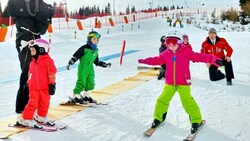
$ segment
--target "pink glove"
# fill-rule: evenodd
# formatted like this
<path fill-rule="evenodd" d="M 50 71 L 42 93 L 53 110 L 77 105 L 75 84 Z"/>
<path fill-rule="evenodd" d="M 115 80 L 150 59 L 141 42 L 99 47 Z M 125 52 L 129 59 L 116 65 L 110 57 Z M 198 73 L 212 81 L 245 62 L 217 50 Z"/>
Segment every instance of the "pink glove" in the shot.
<path fill-rule="evenodd" d="M 147 62 L 143 59 L 138 59 L 138 63 L 145 64 Z"/>
<path fill-rule="evenodd" d="M 211 62 L 212 65 L 219 67 L 223 65 L 222 59 L 220 58 L 215 57 L 217 56 L 212 55 Z"/>

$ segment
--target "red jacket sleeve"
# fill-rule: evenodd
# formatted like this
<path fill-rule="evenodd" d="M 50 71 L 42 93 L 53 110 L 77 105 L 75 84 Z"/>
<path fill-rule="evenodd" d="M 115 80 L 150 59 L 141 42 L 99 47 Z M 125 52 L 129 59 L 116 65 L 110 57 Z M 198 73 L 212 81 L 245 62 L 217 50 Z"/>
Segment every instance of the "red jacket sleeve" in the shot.
<path fill-rule="evenodd" d="M 224 44 L 224 49 L 225 49 L 227 53 L 226 54 L 227 57 L 231 57 L 232 53 L 233 53 L 233 49 L 232 48 L 224 38 L 220 38 L 221 42 L 225 43 Z"/>
<path fill-rule="evenodd" d="M 205 40 L 202 44 L 202 48 L 201 48 L 200 52 L 206 54 L 205 45 L 206 47 L 207 42 Z"/>
<path fill-rule="evenodd" d="M 54 64 L 54 62 L 55 61 L 51 60 L 47 62 L 49 63 L 47 65 L 48 69 L 48 76 L 49 84 L 54 84 L 56 79 L 55 73 L 56 75 L 57 70 Z"/>

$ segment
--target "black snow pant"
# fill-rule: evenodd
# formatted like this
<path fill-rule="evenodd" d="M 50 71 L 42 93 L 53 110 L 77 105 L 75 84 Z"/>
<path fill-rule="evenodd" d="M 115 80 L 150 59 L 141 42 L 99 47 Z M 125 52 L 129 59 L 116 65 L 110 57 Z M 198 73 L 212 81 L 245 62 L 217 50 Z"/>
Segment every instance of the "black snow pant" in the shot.
<path fill-rule="evenodd" d="M 23 49 L 22 50 L 18 55 L 19 59 L 20 62 L 21 72 L 19 83 L 19 88 L 17 93 L 16 102 L 16 113 L 21 113 L 24 109 L 27 103 L 28 103 L 29 95 L 28 84 L 27 86 L 28 74 L 29 66 L 31 59 L 31 55 L 28 47 L 27 47 Z"/>
<path fill-rule="evenodd" d="M 232 65 L 232 61 L 228 62 L 224 59 L 223 60 L 223 66 L 225 66 L 225 74 L 223 74 L 219 69 L 218 71 L 218 67 L 213 65 L 210 66 L 209 71 L 210 80 L 213 81 L 217 81 L 225 78 L 226 76 L 226 81 L 229 82 L 231 82 L 234 77 L 233 69 Z"/>
<path fill-rule="evenodd" d="M 30 29 L 32 31 L 37 32 L 36 29 L 36 25 L 35 21 L 29 18 L 25 18 L 24 17 L 20 18 L 14 18 L 14 21 L 16 25 L 17 30 L 16 39 L 16 47 L 18 54 L 20 65 L 21 71 L 19 83 L 19 88 L 17 92 L 16 101 L 16 107 L 15 112 L 18 113 L 22 113 L 25 107 L 28 102 L 29 98 L 29 91 L 27 83 L 28 77 L 29 66 L 31 59 L 30 49 L 27 46 L 21 50 L 20 48 L 22 40 L 27 41 L 34 39 L 40 38 L 40 35 L 34 35 L 31 33 L 27 31 L 24 31 L 24 30 L 20 28 L 23 27 Z"/>

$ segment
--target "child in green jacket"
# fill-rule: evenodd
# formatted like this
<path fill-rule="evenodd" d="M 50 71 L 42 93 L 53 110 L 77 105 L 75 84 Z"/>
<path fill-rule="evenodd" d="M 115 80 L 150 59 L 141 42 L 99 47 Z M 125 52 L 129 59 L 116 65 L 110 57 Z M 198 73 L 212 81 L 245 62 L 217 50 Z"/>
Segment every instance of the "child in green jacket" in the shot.
<path fill-rule="evenodd" d="M 74 102 L 82 104 L 87 103 L 97 103 L 97 101 L 90 97 L 90 91 L 94 89 L 95 83 L 94 79 L 95 75 L 93 63 L 97 66 L 100 66 L 106 68 L 111 66 L 111 63 L 106 63 L 99 60 L 98 54 L 98 50 L 97 45 L 101 36 L 98 32 L 94 31 L 92 31 L 88 33 L 87 38 L 87 44 L 86 44 L 82 46 L 74 53 L 72 58 L 69 61 L 67 66 L 66 67 L 67 70 L 70 70 L 71 65 L 73 65 L 79 58 L 80 62 L 78 66 L 78 77 L 76 82 L 75 87 L 73 90 L 73 98 Z"/>

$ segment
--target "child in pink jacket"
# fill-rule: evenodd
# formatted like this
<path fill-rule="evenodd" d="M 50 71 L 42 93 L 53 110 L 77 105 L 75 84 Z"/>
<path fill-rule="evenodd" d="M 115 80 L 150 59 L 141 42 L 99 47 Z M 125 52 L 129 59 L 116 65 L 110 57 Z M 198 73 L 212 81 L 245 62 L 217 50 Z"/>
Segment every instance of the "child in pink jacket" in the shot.
<path fill-rule="evenodd" d="M 213 55 L 208 55 L 194 52 L 190 49 L 186 47 L 182 44 L 178 42 L 182 38 L 182 34 L 179 32 L 174 30 L 169 32 L 166 38 L 166 42 L 168 49 L 161 53 L 159 56 L 146 58 L 147 59 L 139 59 L 137 62 L 150 65 L 161 65 L 165 63 L 167 70 L 165 74 L 165 85 L 162 93 L 157 100 L 155 109 L 154 114 L 154 120 L 152 124 L 151 128 L 156 128 L 159 124 L 165 120 L 167 113 L 170 101 L 174 95 L 176 91 L 178 91 L 183 106 L 187 114 L 189 115 L 191 124 L 192 124 L 191 133 L 195 133 L 198 129 L 202 121 L 202 118 L 199 107 L 194 99 L 191 95 L 190 90 L 191 80 L 189 66 L 189 61 L 198 62 L 210 63 L 218 66 L 222 63 Z"/>

